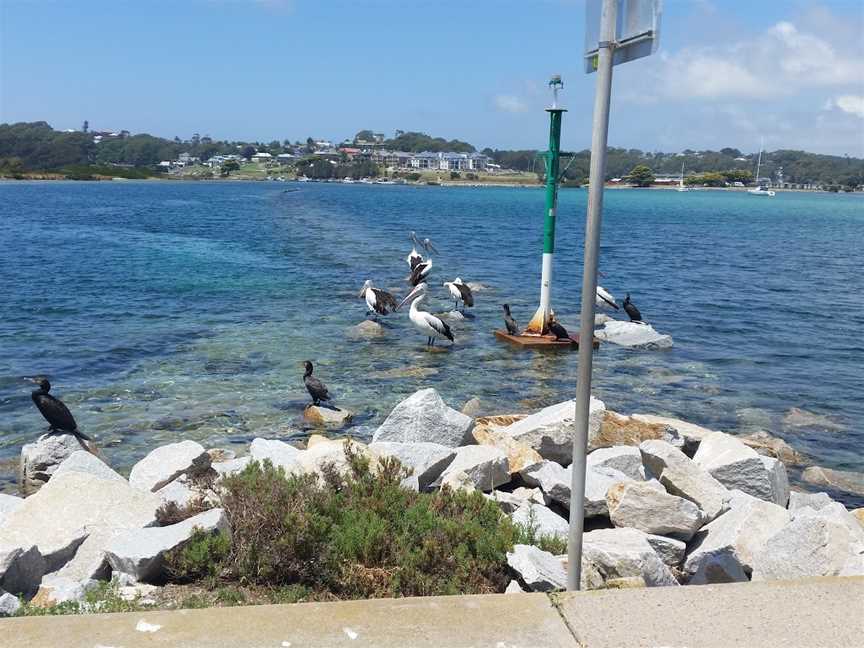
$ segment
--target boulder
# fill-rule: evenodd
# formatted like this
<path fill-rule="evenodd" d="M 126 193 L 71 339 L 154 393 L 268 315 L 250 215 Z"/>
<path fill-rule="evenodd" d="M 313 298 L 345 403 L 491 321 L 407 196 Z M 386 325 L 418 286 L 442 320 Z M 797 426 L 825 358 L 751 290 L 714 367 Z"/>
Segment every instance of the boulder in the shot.
<path fill-rule="evenodd" d="M 462 413 L 473 418 L 479 416 L 481 409 L 481 401 L 475 397 L 468 400 L 462 407 L 461 412 Z"/>
<path fill-rule="evenodd" d="M 36 544 L 46 561 L 46 571 L 52 572 L 61 568 L 75 555 L 76 551 L 95 527 L 107 527 L 115 529 L 138 529 L 155 523 L 155 513 L 161 502 L 155 494 L 138 490 L 121 480 L 100 478 L 91 474 L 70 471 L 53 478 L 35 494 L 27 498 L 19 509 L 8 516 L 0 534 L 0 545 L 30 546 Z"/>
<path fill-rule="evenodd" d="M 818 466 L 811 466 L 804 470 L 802 474 L 802 478 L 805 482 L 818 485 L 827 486 L 833 489 L 858 495 L 864 497 L 864 473 L 836 470 L 825 468 Z"/>
<path fill-rule="evenodd" d="M 847 525 L 827 517 L 806 516 L 795 519 L 766 540 L 754 556 L 753 580 L 785 580 L 809 577 L 839 575 L 850 560 L 861 554 L 862 548 L 859 537 L 852 533 Z"/>
<path fill-rule="evenodd" d="M 510 482 L 510 475 L 507 456 L 503 451 L 496 447 L 475 445 L 461 447 L 456 450 L 456 456 L 442 474 L 442 480 L 446 479 L 451 473 L 464 472 L 468 477 L 471 483 L 479 490 L 488 492 L 500 485 Z"/>
<path fill-rule="evenodd" d="M 676 568 L 680 567 L 684 560 L 687 546 L 685 542 L 664 536 L 648 534 L 646 538 L 648 542 L 663 562 L 668 566 L 672 568 Z"/>
<path fill-rule="evenodd" d="M 502 429 L 485 425 L 474 427 L 472 434 L 477 444 L 497 447 L 507 455 L 511 474 L 517 473 L 525 467 L 541 462 L 542 458 L 538 452 L 526 444 L 512 438 Z"/>
<path fill-rule="evenodd" d="M 87 592 L 97 586 L 100 582 L 95 580 L 81 581 L 51 574 L 44 577 L 36 594 L 30 602 L 34 607 L 47 608 L 66 602 L 81 603 L 85 602 Z"/>
<path fill-rule="evenodd" d="M 203 497 L 202 493 L 190 485 L 188 481 L 182 476 L 181 477 L 169 483 L 161 488 L 155 493 L 160 499 L 163 504 L 169 503 L 173 503 L 181 508 L 185 507 L 194 501 Z"/>
<path fill-rule="evenodd" d="M 110 567 L 105 556 L 105 550 L 108 544 L 113 537 L 127 530 L 126 528 L 119 528 L 104 524 L 87 526 L 88 536 L 80 545 L 71 559 L 58 570 L 52 572 L 50 576 L 67 579 L 70 581 L 85 585 L 92 580 L 108 580 L 110 576 Z"/>
<path fill-rule="evenodd" d="M 33 493 L 48 481 L 60 464 L 74 452 L 81 450 L 90 452 L 95 451 L 95 446 L 73 434 L 53 433 L 42 434 L 35 442 L 26 444 L 22 447 L 19 468 L 19 483 L 21 491 L 25 496 Z"/>
<path fill-rule="evenodd" d="M 373 442 L 369 447 L 369 451 L 378 458 L 389 457 L 395 458 L 405 467 L 411 469 L 418 482 L 419 490 L 427 490 L 438 478 L 455 457 L 456 451 L 452 448 L 438 444 L 422 442 L 409 443 L 391 442 Z"/>
<path fill-rule="evenodd" d="M 197 471 L 208 468 L 212 462 L 210 456 L 200 443 L 188 440 L 157 447 L 132 467 L 129 478 L 130 485 L 140 490 L 155 492 L 184 473 L 191 470 Z"/>
<path fill-rule="evenodd" d="M 517 577 L 530 591 L 545 592 L 565 589 L 567 576 L 561 561 L 552 554 L 532 545 L 516 544 L 511 552 L 507 552 L 507 564 Z"/>
<path fill-rule="evenodd" d="M 819 510 L 836 502 L 828 494 L 823 492 L 813 493 L 809 493 L 797 491 L 791 491 L 787 509 L 791 511 L 807 507 L 815 510 Z"/>
<path fill-rule="evenodd" d="M 439 480 L 441 489 L 446 487 L 453 491 L 462 491 L 472 493 L 477 491 L 475 484 L 467 473 L 462 470 L 457 470 L 444 475 Z"/>
<path fill-rule="evenodd" d="M 0 591 L 0 618 L 13 616 L 18 612 L 21 607 L 21 602 L 17 597 L 7 592 Z"/>
<path fill-rule="evenodd" d="M 308 474 L 314 473 L 323 478 L 325 465 L 335 469 L 340 475 L 345 476 L 349 474 L 351 470 L 346 453 L 346 446 L 350 444 L 355 453 L 364 457 L 370 461 L 370 467 L 373 471 L 377 470 L 377 461 L 366 445 L 347 438 L 339 438 L 316 443 L 296 455 L 296 468 Z"/>
<path fill-rule="evenodd" d="M 191 539 L 194 530 L 199 529 L 205 532 L 217 532 L 230 533 L 227 517 L 222 509 L 211 509 L 174 525 L 127 531 L 113 538 L 107 547 L 106 556 L 113 570 L 121 574 L 125 574 L 135 580 L 147 582 L 158 582 L 164 578 L 165 554 L 170 551 L 181 547 Z"/>
<path fill-rule="evenodd" d="M 277 440 L 257 438 L 252 441 L 250 448 L 250 457 L 252 461 L 262 462 L 266 459 L 270 461 L 274 467 L 281 467 L 285 470 L 286 474 L 290 474 L 296 467 L 297 458 L 301 450 L 290 444 Z"/>
<path fill-rule="evenodd" d="M 605 579 L 635 577 L 641 576 L 648 587 L 678 584 L 673 574 L 652 547 L 648 540 L 648 534 L 635 529 L 624 528 L 600 529 L 583 534 L 583 553 L 596 566 Z"/>
<path fill-rule="evenodd" d="M 536 464 L 523 468 L 519 475 L 528 486 L 539 487 L 550 500 L 557 502 L 565 507 L 569 507 L 570 500 L 572 472 L 553 461 L 544 460 Z"/>
<path fill-rule="evenodd" d="M 793 520 L 808 517 L 825 518 L 846 526 L 852 535 L 853 540 L 862 544 L 862 549 L 864 549 L 864 530 L 862 530 L 857 518 L 848 511 L 843 505 L 838 502 L 833 502 L 818 509 L 807 507 L 802 507 L 790 512 Z"/>
<path fill-rule="evenodd" d="M 788 501 L 789 493 L 788 480 L 785 467 L 779 460 L 761 455 L 733 436 L 720 432 L 716 432 L 704 438 L 692 460 L 729 489 L 739 489 L 756 497 L 785 507 Z"/>
<path fill-rule="evenodd" d="M 496 490 L 484 496 L 497 503 L 503 512 L 510 514 L 514 512 L 523 505 L 530 503 L 546 506 L 551 500 L 544 495 L 541 489 L 535 488 L 518 487 L 511 492 Z"/>
<path fill-rule="evenodd" d="M 864 508 L 858 508 L 851 511 L 850 510 L 850 514 L 852 514 L 864 529 Z"/>
<path fill-rule="evenodd" d="M 740 437 L 741 441 L 761 454 L 778 459 L 788 465 L 803 465 L 807 459 L 784 440 L 774 436 L 762 430 Z"/>
<path fill-rule="evenodd" d="M 245 456 L 221 462 L 214 463 L 210 466 L 216 471 L 217 475 L 216 480 L 217 482 L 226 477 L 243 471 L 249 464 L 252 460 L 251 456 Z"/>
<path fill-rule="evenodd" d="M 22 506 L 24 501 L 23 498 L 0 493 L 0 528 L 2 528 L 5 517 Z"/>
<path fill-rule="evenodd" d="M 33 596 L 37 591 L 46 567 L 45 561 L 37 546 L 13 546 L 0 544 L 0 591 L 5 591 L 28 598 Z"/>
<path fill-rule="evenodd" d="M 603 328 L 595 330 L 595 336 L 602 341 L 632 348 L 656 350 L 672 348 L 673 344 L 672 336 L 658 333 L 650 324 L 618 320 L 611 320 L 604 323 Z"/>
<path fill-rule="evenodd" d="M 396 405 L 382 425 L 374 433 L 373 442 L 386 441 L 407 442 L 430 442 L 454 448 L 473 442 L 470 432 L 473 425 L 473 419 L 446 405 L 436 390 L 432 388 L 426 388 L 418 391 Z"/>
<path fill-rule="evenodd" d="M 643 482 L 618 482 L 609 488 L 606 498 L 610 520 L 617 527 L 630 527 L 652 534 L 668 536 L 686 541 L 690 539 L 702 525 L 702 513 L 693 502 L 680 497 L 659 491 Z"/>
<path fill-rule="evenodd" d="M 818 428 L 825 430 L 841 431 L 846 429 L 844 425 L 836 422 L 827 416 L 817 414 L 797 407 L 793 407 L 785 413 L 783 420 L 784 427 L 789 428 L 805 427 Z"/>
<path fill-rule="evenodd" d="M 620 446 L 637 446 L 642 442 L 647 440 L 658 439 L 666 441 L 675 446 L 683 446 L 683 440 L 673 429 L 663 424 L 640 421 L 634 417 L 626 416 L 610 411 L 605 411 L 601 425 L 595 434 L 589 435 L 588 449 L 592 454 L 596 449 L 601 448 Z"/>
<path fill-rule="evenodd" d="M 331 427 L 342 427 L 352 420 L 354 414 L 350 410 L 327 406 L 308 405 L 304 410 L 304 418 L 311 423 Z"/>
<path fill-rule="evenodd" d="M 584 504 L 585 517 L 608 516 L 607 494 L 612 487 L 623 482 L 632 481 L 629 477 L 617 470 L 605 467 L 591 467 L 586 470 L 586 478 Z"/>
<path fill-rule="evenodd" d="M 575 401 L 569 400 L 548 407 L 506 427 L 502 430 L 515 440 L 525 444 L 537 451 L 545 459 L 555 461 L 564 466 L 569 465 L 572 459 L 575 424 Z M 589 439 L 596 435 L 600 428 L 605 410 L 605 404 L 592 396 L 589 405 Z"/>
<path fill-rule="evenodd" d="M 702 584 L 747 581 L 749 575 L 754 569 L 755 557 L 767 540 L 790 522 L 789 512 L 775 504 L 746 495 L 733 496 L 730 502 L 730 510 L 702 528 L 690 544 L 688 554 L 683 568 L 691 584 Z"/>
<path fill-rule="evenodd" d="M 691 456 L 695 453 L 703 438 L 714 432 L 713 430 L 676 418 L 646 414 L 633 414 L 631 418 L 641 422 L 653 424 L 662 425 L 675 431 L 684 441 L 684 445 L 682 449 L 685 453 Z"/>
<path fill-rule="evenodd" d="M 370 320 L 366 320 L 354 326 L 353 326 L 348 329 L 348 337 L 352 339 L 372 339 L 384 336 L 385 334 L 385 329 L 380 323 Z"/>
<path fill-rule="evenodd" d="M 596 449 L 588 455 L 586 463 L 588 467 L 605 467 L 617 470 L 634 480 L 645 480 L 645 474 L 640 451 L 637 447 L 629 446 L 615 446 Z"/>
<path fill-rule="evenodd" d="M 125 481 L 123 477 L 111 468 L 101 459 L 88 451 L 76 450 L 69 455 L 56 469 L 54 473 L 55 476 L 68 472 L 77 472 L 90 474 L 105 479 L 109 479 Z"/>
<path fill-rule="evenodd" d="M 655 475 L 669 493 L 690 500 L 701 509 L 706 522 L 712 520 L 725 511 L 730 496 L 728 490 L 705 470 L 669 443 L 657 440 L 650 440 L 641 443 L 639 447 L 647 474 Z"/>
<path fill-rule="evenodd" d="M 513 522 L 533 530 L 537 537 L 548 536 L 555 536 L 567 539 L 569 528 L 568 520 L 562 517 L 545 506 L 531 502 L 527 502 L 510 515 Z"/>

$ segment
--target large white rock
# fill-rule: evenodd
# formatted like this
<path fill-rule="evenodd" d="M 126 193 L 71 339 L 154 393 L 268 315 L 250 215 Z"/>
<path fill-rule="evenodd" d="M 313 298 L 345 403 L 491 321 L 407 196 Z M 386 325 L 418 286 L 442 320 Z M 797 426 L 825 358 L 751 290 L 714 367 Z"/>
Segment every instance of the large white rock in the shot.
<path fill-rule="evenodd" d="M 588 467 L 605 467 L 617 470 L 634 480 L 645 480 L 645 474 L 641 454 L 638 448 L 633 446 L 612 446 L 614 447 L 599 448 L 588 454 L 586 462 Z"/>
<path fill-rule="evenodd" d="M 23 498 L 0 493 L 0 528 L 2 528 L 5 517 L 19 508 L 23 505 Z"/>
<path fill-rule="evenodd" d="M 730 510 L 702 528 L 689 545 L 689 550 L 684 566 L 684 570 L 691 584 L 701 584 L 746 581 L 754 568 L 754 557 L 761 549 L 766 541 L 790 522 L 789 512 L 777 505 L 736 491 L 730 501 Z"/>
<path fill-rule="evenodd" d="M 0 544 L 0 591 L 6 591 L 29 598 L 37 591 L 45 570 L 45 560 L 35 545 L 27 547 L 4 545 Z"/>
<path fill-rule="evenodd" d="M 728 505 L 729 493 L 727 489 L 704 469 L 695 463 L 682 452 L 668 443 L 658 440 L 650 440 L 642 443 L 639 447 L 647 473 L 657 478 L 669 493 L 692 501 L 702 510 L 706 522 L 712 520 L 725 511 Z"/>
<path fill-rule="evenodd" d="M 566 573 L 561 561 L 552 554 L 532 545 L 516 544 L 511 552 L 507 552 L 507 564 L 519 579 L 523 583 L 532 591 L 545 592 L 566 589 Z"/>
<path fill-rule="evenodd" d="M 210 456 L 200 443 L 189 440 L 179 442 L 159 447 L 153 450 L 133 467 L 130 473 L 129 482 L 134 488 L 154 492 L 194 467 L 205 469 L 211 464 Z"/>
<path fill-rule="evenodd" d="M 172 503 L 181 508 L 185 507 L 198 499 L 202 498 L 201 492 L 191 486 L 188 481 L 182 476 L 177 479 L 167 484 L 155 492 L 163 504 Z"/>
<path fill-rule="evenodd" d="M 569 400 L 545 408 L 504 428 L 503 431 L 516 440 L 526 444 L 535 450 L 545 459 L 555 461 L 564 466 L 569 465 L 572 459 L 574 433 L 575 429 L 575 401 Z M 597 434 L 601 427 L 605 410 L 605 403 L 591 396 L 589 408 L 589 438 Z"/>
<path fill-rule="evenodd" d="M 647 586 L 661 586 L 678 584 L 673 574 L 651 546 L 644 532 L 628 528 L 598 529 L 583 535 L 583 552 L 590 561 L 595 564 L 605 579 L 622 578 L 641 576 Z"/>
<path fill-rule="evenodd" d="M 13 616 L 18 612 L 21 607 L 21 602 L 17 597 L 7 592 L 0 591 L 0 617 L 8 617 Z"/>
<path fill-rule="evenodd" d="M 103 525 L 92 525 L 87 527 L 88 536 L 77 549 L 74 556 L 58 570 L 51 573 L 54 577 L 67 579 L 72 582 L 84 585 L 94 580 L 108 580 L 110 576 L 110 567 L 105 556 L 105 550 L 108 544 L 113 537 L 127 530 L 126 528 L 119 528 Z"/>
<path fill-rule="evenodd" d="M 54 573 L 45 576 L 33 601 L 34 604 L 38 602 L 39 607 L 46 607 L 68 602 L 84 603 L 86 599 L 87 592 L 100 584 L 98 580 L 76 580 Z"/>
<path fill-rule="evenodd" d="M 864 530 L 857 518 L 838 502 L 832 502 L 817 509 L 809 506 L 801 507 L 790 512 L 793 520 L 808 517 L 813 517 L 830 519 L 847 527 L 855 540 L 864 544 Z"/>
<path fill-rule="evenodd" d="M 671 336 L 659 333 L 649 324 L 618 320 L 611 320 L 604 323 L 603 328 L 595 330 L 595 336 L 602 341 L 632 348 L 649 349 L 667 349 L 673 347 L 673 341 Z"/>
<path fill-rule="evenodd" d="M 292 445 L 282 441 L 260 438 L 255 438 L 250 445 L 250 457 L 252 461 L 263 462 L 265 459 L 270 461 L 274 467 L 281 467 L 285 470 L 286 474 L 290 474 L 295 470 L 298 457 L 301 450 Z"/>
<path fill-rule="evenodd" d="M 514 512 L 522 506 L 531 503 L 545 506 L 552 500 L 544 494 L 540 488 L 534 488 L 518 487 L 511 492 L 496 490 L 484 496 L 494 501 L 499 505 L 503 512 L 510 514 Z"/>
<path fill-rule="evenodd" d="M 346 476 L 352 471 L 346 453 L 346 447 L 350 444 L 355 453 L 368 459 L 370 463 L 370 469 L 374 472 L 377 468 L 377 461 L 366 445 L 346 438 L 330 439 L 323 437 L 316 437 L 314 443 L 311 438 L 306 450 L 299 452 L 296 456 L 293 470 L 316 475 L 323 478 L 325 467 L 333 468 L 339 475 Z"/>
<path fill-rule="evenodd" d="M 461 447 L 457 449 L 455 457 L 442 474 L 441 480 L 445 480 L 450 473 L 464 472 L 477 489 L 487 492 L 510 481 L 509 466 L 507 456 L 503 451 L 493 446 L 475 445 Z"/>
<path fill-rule="evenodd" d="M 754 556 L 754 567 L 751 580 L 784 580 L 820 576 L 838 576 L 849 562 L 864 552 L 860 536 L 852 532 L 847 525 L 830 517 L 804 516 L 795 519 L 767 540 Z"/>
<path fill-rule="evenodd" d="M 527 502 L 514 511 L 511 516 L 512 521 L 532 530 L 539 536 L 555 536 L 566 538 L 568 534 L 569 526 L 568 520 L 564 518 L 545 506 L 531 502 Z"/>
<path fill-rule="evenodd" d="M 660 491 L 643 482 L 630 481 L 618 483 L 609 488 L 606 498 L 610 519 L 616 527 L 630 527 L 652 534 L 668 536 L 687 541 L 702 527 L 703 519 L 700 509 L 692 502 L 683 498 Z"/>
<path fill-rule="evenodd" d="M 684 561 L 687 546 L 685 542 L 664 536 L 648 534 L 646 538 L 648 542 L 665 564 L 670 567 L 678 568 Z"/>
<path fill-rule="evenodd" d="M 418 391 L 396 405 L 382 425 L 374 433 L 372 442 L 391 441 L 406 443 L 415 442 L 430 442 L 454 448 L 474 442 L 470 433 L 473 426 L 473 419 L 448 406 L 434 388 L 427 388 Z"/>
<path fill-rule="evenodd" d="M 216 471 L 217 475 L 216 482 L 220 481 L 224 478 L 241 472 L 253 461 L 249 455 L 211 464 L 211 467 Z"/>
<path fill-rule="evenodd" d="M 555 501 L 568 508 L 570 500 L 572 472 L 569 468 L 565 469 L 559 464 L 553 461 L 545 460 L 539 463 L 523 468 L 520 472 L 523 481 L 530 486 L 539 487 L 550 500 Z"/>
<path fill-rule="evenodd" d="M 843 491 L 859 495 L 864 497 L 864 473 L 858 472 L 835 470 L 818 466 L 810 466 L 803 471 L 802 478 L 805 482 L 829 487 L 836 490 Z"/>
<path fill-rule="evenodd" d="M 455 457 L 456 453 L 455 449 L 435 443 L 419 442 L 410 443 L 390 442 L 374 442 L 368 446 L 371 453 L 379 458 L 392 457 L 396 459 L 404 466 L 412 470 L 414 475 L 417 479 L 420 490 L 426 490 L 442 473 Z"/>
<path fill-rule="evenodd" d="M 785 507 L 788 501 L 789 493 L 788 480 L 785 467 L 779 460 L 761 455 L 734 437 L 722 432 L 714 432 L 703 439 L 693 459 L 695 463 L 706 470 L 718 481 L 729 489 L 738 489 L 759 498 Z"/>
<path fill-rule="evenodd" d="M 149 582 L 158 581 L 164 578 L 165 555 L 168 551 L 182 547 L 192 536 L 195 528 L 207 532 L 217 532 L 230 533 L 227 517 L 222 509 L 211 509 L 174 525 L 127 531 L 113 538 L 107 547 L 106 556 L 113 570 L 134 580 Z"/>
<path fill-rule="evenodd" d="M 19 482 L 22 494 L 28 495 L 36 491 L 49 480 L 60 464 L 74 452 L 81 450 L 88 451 L 88 443 L 73 434 L 53 433 L 42 434 L 36 441 L 24 445 L 21 450 L 19 469 Z"/>
<path fill-rule="evenodd" d="M 646 423 L 664 425 L 674 430 L 684 441 L 683 451 L 687 454 L 691 456 L 695 453 L 699 445 L 704 438 L 715 431 L 677 418 L 661 416 L 650 414 L 633 414 L 630 418 Z"/>
<path fill-rule="evenodd" d="M 614 486 L 618 484 L 631 481 L 628 476 L 617 470 L 606 467 L 591 467 L 586 470 L 586 477 L 584 507 L 586 517 L 603 516 L 608 516 L 607 493 Z"/>
<path fill-rule="evenodd" d="M 156 495 L 133 488 L 123 480 L 105 479 L 87 473 L 67 472 L 53 478 L 36 493 L 27 498 L 18 510 L 8 515 L 0 533 L 0 545 L 30 546 L 35 544 L 46 560 L 46 571 L 56 571 L 69 561 L 94 527 L 107 527 L 117 529 L 141 528 L 155 523 L 155 513 L 161 502 Z"/>
<path fill-rule="evenodd" d="M 125 481 L 122 476 L 107 465 L 104 461 L 88 451 L 78 450 L 69 455 L 57 468 L 54 474 L 55 476 L 68 472 L 77 472 L 90 474 L 105 479 L 109 479 Z"/>
<path fill-rule="evenodd" d="M 817 511 L 835 502 L 826 492 L 810 493 L 795 491 L 791 491 L 788 506 L 788 510 L 793 511 L 803 508 L 811 508 Z"/>

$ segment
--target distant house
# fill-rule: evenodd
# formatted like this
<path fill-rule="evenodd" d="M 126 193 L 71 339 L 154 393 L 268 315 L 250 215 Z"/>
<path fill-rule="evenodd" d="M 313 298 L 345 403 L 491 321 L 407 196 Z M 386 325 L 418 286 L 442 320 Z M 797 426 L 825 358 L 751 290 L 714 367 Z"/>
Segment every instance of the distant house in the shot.
<path fill-rule="evenodd" d="M 251 160 L 254 162 L 264 162 L 264 163 L 272 161 L 273 156 L 267 152 L 259 152 L 252 155 Z"/>
<path fill-rule="evenodd" d="M 281 153 L 276 156 L 276 161 L 281 164 L 288 164 L 296 158 L 296 156 L 290 153 Z"/>

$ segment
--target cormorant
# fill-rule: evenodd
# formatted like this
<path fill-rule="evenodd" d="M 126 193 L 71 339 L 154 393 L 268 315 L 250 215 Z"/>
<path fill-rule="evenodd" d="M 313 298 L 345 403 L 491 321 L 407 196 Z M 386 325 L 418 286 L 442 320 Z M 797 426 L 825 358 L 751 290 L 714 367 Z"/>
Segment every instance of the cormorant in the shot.
<path fill-rule="evenodd" d="M 449 288 L 450 293 L 456 302 L 454 308 L 458 308 L 458 302 L 462 300 L 463 306 L 472 307 L 474 306 L 474 301 L 473 294 L 469 286 L 463 283 L 462 279 L 458 277 L 451 282 L 444 282 L 444 286 Z"/>
<path fill-rule="evenodd" d="M 374 316 L 381 315 L 387 315 L 396 309 L 398 305 L 393 295 L 385 290 L 374 287 L 371 280 L 366 280 L 361 291 L 359 296 L 364 298 L 368 309 Z"/>
<path fill-rule="evenodd" d="M 409 319 L 419 330 L 427 335 L 427 346 L 434 346 L 435 339 L 440 336 L 447 337 L 451 342 L 455 341 L 454 337 L 450 328 L 446 322 L 432 314 L 418 309 L 418 304 L 426 297 L 427 285 L 424 283 L 420 283 L 411 291 L 399 305 L 400 308 L 406 303 L 410 301 L 411 305 L 409 315 Z"/>
<path fill-rule="evenodd" d="M 507 330 L 510 335 L 518 335 L 518 326 L 515 320 L 511 315 L 510 308 L 509 304 L 503 304 L 502 306 L 504 313 L 504 319 L 505 325 Z"/>
<path fill-rule="evenodd" d="M 319 405 L 321 401 L 330 401 L 330 396 L 327 387 L 319 380 L 312 376 L 313 370 L 313 364 L 309 360 L 302 362 L 305 368 L 304 379 L 304 383 L 313 400 L 313 405 Z"/>
<path fill-rule="evenodd" d="M 623 307 L 625 311 L 630 318 L 631 321 L 638 322 L 642 322 L 642 317 L 640 312 L 636 306 L 632 302 L 630 298 L 630 294 L 628 292 L 623 303 Z"/>
<path fill-rule="evenodd" d="M 570 336 L 566 330 L 561 324 L 554 320 L 549 323 L 549 331 L 555 335 L 557 340 L 571 340 Z"/>
<path fill-rule="evenodd" d="M 38 409 L 50 426 L 50 432 L 61 432 L 73 434 L 85 440 L 92 441 L 90 437 L 79 431 L 76 421 L 67 407 L 62 401 L 49 394 L 52 385 L 44 375 L 27 379 L 38 385 L 40 388 L 31 392 L 31 398 Z"/>

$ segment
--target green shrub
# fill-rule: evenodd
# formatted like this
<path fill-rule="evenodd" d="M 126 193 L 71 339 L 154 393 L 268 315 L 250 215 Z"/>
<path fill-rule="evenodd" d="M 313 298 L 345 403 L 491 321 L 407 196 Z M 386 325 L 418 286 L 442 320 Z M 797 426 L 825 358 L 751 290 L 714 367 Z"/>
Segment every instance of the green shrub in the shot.
<path fill-rule="evenodd" d="M 204 578 L 215 578 L 220 574 L 231 550 L 231 542 L 228 536 L 221 532 L 214 533 L 195 528 L 189 541 L 182 546 L 166 553 L 166 567 L 171 580 L 178 582 L 187 582 Z"/>
<path fill-rule="evenodd" d="M 191 500 L 182 506 L 173 501 L 167 501 L 158 508 L 156 512 L 156 519 L 159 526 L 166 526 L 179 523 L 214 507 L 211 504 L 205 501 L 203 497 L 196 497 Z"/>

